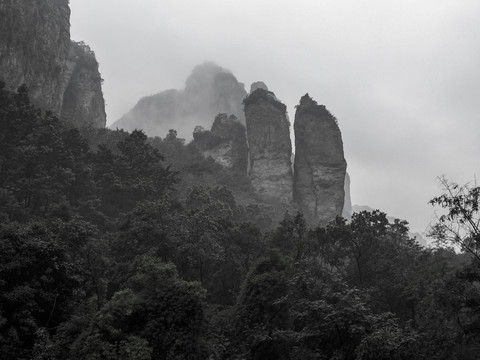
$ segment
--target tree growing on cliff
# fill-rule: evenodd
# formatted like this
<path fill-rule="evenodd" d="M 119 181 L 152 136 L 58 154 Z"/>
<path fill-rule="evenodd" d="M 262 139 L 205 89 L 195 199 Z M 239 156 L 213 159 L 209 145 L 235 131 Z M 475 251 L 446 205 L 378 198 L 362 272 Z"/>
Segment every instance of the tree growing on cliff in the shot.
<path fill-rule="evenodd" d="M 445 193 L 432 199 L 429 203 L 434 206 L 438 206 L 447 213 L 439 216 L 436 223 L 432 227 L 429 235 L 436 239 L 437 244 L 444 247 L 449 246 L 456 247 L 470 254 L 475 258 L 477 262 L 480 262 L 480 215 L 479 211 L 480 191 L 480 187 L 468 184 L 460 185 L 441 176 L 440 181 Z"/>

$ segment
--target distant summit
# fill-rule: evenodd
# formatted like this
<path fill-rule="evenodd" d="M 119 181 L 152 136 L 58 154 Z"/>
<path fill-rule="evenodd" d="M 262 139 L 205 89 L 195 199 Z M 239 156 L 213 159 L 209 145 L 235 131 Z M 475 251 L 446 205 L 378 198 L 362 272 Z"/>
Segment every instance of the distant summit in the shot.
<path fill-rule="evenodd" d="M 112 128 L 122 128 L 128 131 L 138 128 L 143 130 L 150 136 L 163 136 L 171 129 L 176 129 L 180 137 L 191 138 L 193 128 L 200 126 L 210 128 L 216 116 L 220 113 L 235 115 L 241 123 L 245 124 L 245 118 L 242 103 L 247 94 L 245 90 L 244 84 L 238 82 L 232 72 L 219 66 L 212 62 L 206 62 L 195 67 L 187 79 L 183 90 L 167 90 L 157 94 L 140 99 L 133 109 L 111 125 Z"/>

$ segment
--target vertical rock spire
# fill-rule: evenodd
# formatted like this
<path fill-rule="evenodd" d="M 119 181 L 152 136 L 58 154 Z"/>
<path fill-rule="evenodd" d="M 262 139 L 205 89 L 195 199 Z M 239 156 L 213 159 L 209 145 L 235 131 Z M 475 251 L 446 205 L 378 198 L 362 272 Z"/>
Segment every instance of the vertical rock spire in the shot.
<path fill-rule="evenodd" d="M 260 197 L 266 200 L 274 200 L 288 205 L 292 199 L 293 177 L 291 165 L 291 159 L 292 149 L 289 130 L 290 125 L 286 115 L 286 106 L 277 99 L 273 93 L 262 88 L 256 88 L 244 101 L 247 133 L 250 153 L 250 165 L 249 176 L 253 185 Z"/>
<path fill-rule="evenodd" d="M 296 111 L 294 124 L 295 138 L 294 184 L 293 191 L 294 200 L 310 221 L 314 224 L 324 225 L 342 213 L 345 195 L 344 184 L 347 166 L 344 156 L 342 137 L 336 120 L 328 110 L 323 105 L 319 105 L 307 94 L 301 98 Z"/>

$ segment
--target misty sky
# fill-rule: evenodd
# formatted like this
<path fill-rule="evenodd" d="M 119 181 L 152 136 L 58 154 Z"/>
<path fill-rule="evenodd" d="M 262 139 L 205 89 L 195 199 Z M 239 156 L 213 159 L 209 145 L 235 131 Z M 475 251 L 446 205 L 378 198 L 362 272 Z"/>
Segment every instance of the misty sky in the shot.
<path fill-rule="evenodd" d="M 293 122 L 294 107 L 307 91 L 318 103 L 323 104 L 339 119 L 351 181 L 352 203 L 368 205 L 409 221 L 413 231 L 424 231 L 432 218 L 433 210 L 426 202 L 441 191 L 436 177 L 443 175 L 462 183 L 472 180 L 479 173 L 480 95 L 480 1 L 476 0 L 253 0 L 70 0 L 72 39 L 85 41 L 95 51 L 104 83 L 103 89 L 107 104 L 107 123 L 111 124 L 134 106 L 141 97 L 172 88 L 183 89 L 185 80 L 195 65 L 211 60 L 228 69 L 249 89 L 252 82 L 262 80 L 286 105 Z"/>

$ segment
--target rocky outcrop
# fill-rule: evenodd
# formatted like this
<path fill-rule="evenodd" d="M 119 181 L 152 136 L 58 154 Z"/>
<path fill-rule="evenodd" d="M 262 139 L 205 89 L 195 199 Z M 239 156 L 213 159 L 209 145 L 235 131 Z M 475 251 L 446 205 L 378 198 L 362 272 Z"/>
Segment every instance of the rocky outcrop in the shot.
<path fill-rule="evenodd" d="M 65 118 L 77 126 L 89 124 L 104 128 L 106 120 L 103 95 L 101 91 L 101 79 L 93 52 L 83 44 L 70 41 L 70 9 L 68 0 L 33 0 L 29 1 L 13 0 L 0 0 L 0 70 L 0 80 L 4 81 L 8 89 L 15 90 L 22 84 L 27 84 L 32 102 L 46 110 L 50 110 L 59 115 L 66 114 Z"/>
<path fill-rule="evenodd" d="M 296 146 L 294 168 L 294 199 L 311 223 L 324 225 L 342 213 L 345 194 L 344 185 L 346 174 L 346 162 L 344 156 L 342 137 L 335 118 L 331 114 L 323 105 L 319 105 L 306 94 L 301 99 L 296 111 L 294 125 Z"/>
<path fill-rule="evenodd" d="M 277 100 L 273 93 L 258 87 L 244 101 L 247 133 L 250 155 L 250 163 L 249 176 L 253 186 L 260 197 L 266 201 L 279 201 L 284 204 L 289 204 L 292 199 L 293 176 L 291 165 L 291 160 L 292 149 L 290 137 L 290 125 L 286 115 L 286 106 Z"/>
<path fill-rule="evenodd" d="M 24 1 L 20 0 L 0 0 L 0 52 L 0 79 L 4 81 L 10 90 L 16 90 L 21 84 L 26 84 L 31 98 L 34 103 L 46 109 L 59 113 L 61 108 L 63 96 L 62 90 L 63 72 L 70 48 L 70 11 L 67 0 L 53 0 L 49 1 L 39 0 Z"/>
<path fill-rule="evenodd" d="M 242 106 L 242 102 L 247 94 L 243 84 L 238 82 L 234 75 L 230 71 L 210 62 L 194 67 L 192 74 L 186 80 L 185 90 L 168 90 L 155 95 L 142 98 L 131 111 L 112 124 L 112 128 L 122 128 L 129 131 L 141 127 L 149 136 L 163 136 L 171 129 L 175 129 L 180 137 L 191 138 L 191 129 L 198 125 L 208 129 L 212 125 L 212 121 L 218 113 L 223 113 L 235 115 L 241 123 L 245 123 L 245 119 Z"/>
<path fill-rule="evenodd" d="M 105 104 L 101 87 L 102 81 L 98 68 L 98 63 L 93 52 L 88 45 L 82 43 L 72 42 L 69 53 L 64 72 L 64 83 L 66 86 L 63 96 L 63 101 L 61 111 L 61 116 L 76 126 L 84 126 L 88 125 L 99 128 L 105 127 L 106 121 Z"/>
<path fill-rule="evenodd" d="M 226 114 L 219 114 L 215 119 L 210 131 L 206 130 L 199 126 L 196 127 L 193 136 L 193 142 L 202 153 L 204 157 L 211 157 L 218 163 L 224 167 L 240 173 L 245 174 L 247 170 L 248 150 L 245 130 L 245 126 L 239 122 L 237 118 L 233 115 L 229 116 Z"/>

